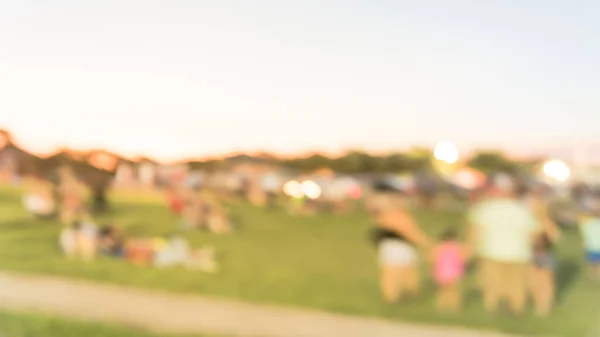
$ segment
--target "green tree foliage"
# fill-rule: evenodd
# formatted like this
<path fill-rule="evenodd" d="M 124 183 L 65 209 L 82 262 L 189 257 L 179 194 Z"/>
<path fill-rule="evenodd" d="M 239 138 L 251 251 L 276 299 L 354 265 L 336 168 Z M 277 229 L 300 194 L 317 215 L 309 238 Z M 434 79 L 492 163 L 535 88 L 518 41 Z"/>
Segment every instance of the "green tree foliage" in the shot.
<path fill-rule="evenodd" d="M 521 170 L 521 166 L 517 162 L 513 161 L 508 158 L 501 152 L 488 151 L 486 152 L 481 152 L 472 157 L 468 162 L 467 165 L 472 168 L 482 171 L 483 173 L 490 174 L 501 172 L 512 174 L 517 174 Z"/>

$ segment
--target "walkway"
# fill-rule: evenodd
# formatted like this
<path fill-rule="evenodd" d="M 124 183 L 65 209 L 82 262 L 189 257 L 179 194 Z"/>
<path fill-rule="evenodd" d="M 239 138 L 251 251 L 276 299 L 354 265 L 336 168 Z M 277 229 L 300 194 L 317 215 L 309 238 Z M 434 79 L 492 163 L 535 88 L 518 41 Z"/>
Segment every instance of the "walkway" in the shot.
<path fill-rule="evenodd" d="M 68 279 L 36 276 L 28 276 L 1 272 L 0 277 L 0 308 L 7 309 L 39 311 L 81 319 L 103 321 L 135 326 L 158 332 L 183 333 L 212 333 L 230 336 L 277 337 L 389 337 L 409 336 L 430 337 L 507 337 L 499 334 L 438 327 L 420 326 L 390 322 L 376 319 L 364 318 L 310 311 L 275 307 L 201 297 L 177 295 L 109 285 L 103 285 Z"/>

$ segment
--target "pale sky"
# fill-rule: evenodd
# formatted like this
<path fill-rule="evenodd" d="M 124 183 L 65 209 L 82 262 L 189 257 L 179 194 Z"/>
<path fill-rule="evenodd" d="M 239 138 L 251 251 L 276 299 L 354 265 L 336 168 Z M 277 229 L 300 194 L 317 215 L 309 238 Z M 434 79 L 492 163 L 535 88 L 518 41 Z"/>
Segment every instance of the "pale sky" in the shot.
<path fill-rule="evenodd" d="M 103 147 L 130 155 L 145 154 L 164 159 L 237 151 L 267 150 L 281 152 L 322 149 L 331 151 L 347 148 L 388 149 L 431 144 L 446 138 L 465 148 L 496 147 L 521 150 L 576 143 L 595 143 L 600 125 L 600 1 L 526 0 L 519 1 L 441 0 L 338 0 L 211 0 L 104 0 L 100 1 L 64 0 L 0 0 L 0 126 L 11 130 L 23 146 L 42 152 L 61 146 L 80 148 Z"/>

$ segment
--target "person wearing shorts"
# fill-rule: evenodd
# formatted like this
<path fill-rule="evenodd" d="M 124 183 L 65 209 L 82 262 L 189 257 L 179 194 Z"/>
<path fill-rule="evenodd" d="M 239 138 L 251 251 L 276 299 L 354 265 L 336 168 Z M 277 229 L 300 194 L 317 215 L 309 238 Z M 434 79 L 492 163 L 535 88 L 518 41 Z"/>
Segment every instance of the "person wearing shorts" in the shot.
<path fill-rule="evenodd" d="M 416 295 L 420 289 L 417 245 L 428 245 L 428 239 L 408 213 L 403 208 L 401 197 L 389 192 L 378 193 L 370 198 L 369 207 L 375 217 L 374 240 L 377 248 L 379 268 L 381 273 L 380 280 L 380 286 L 384 300 L 388 303 L 393 303 L 397 301 L 404 295 Z"/>
<path fill-rule="evenodd" d="M 495 312 L 498 308 L 501 301 L 506 300 L 513 314 L 522 314 L 525 308 L 527 293 L 527 278 L 530 264 L 533 259 L 532 244 L 536 232 L 537 222 L 535 215 L 525 203 L 515 198 L 513 180 L 507 176 L 501 175 L 494 179 L 486 191 L 486 198 L 474 206 L 469 213 L 469 221 L 471 225 L 470 242 L 471 249 L 475 251 L 480 261 L 479 270 L 479 280 L 483 293 L 485 309 L 489 312 Z"/>

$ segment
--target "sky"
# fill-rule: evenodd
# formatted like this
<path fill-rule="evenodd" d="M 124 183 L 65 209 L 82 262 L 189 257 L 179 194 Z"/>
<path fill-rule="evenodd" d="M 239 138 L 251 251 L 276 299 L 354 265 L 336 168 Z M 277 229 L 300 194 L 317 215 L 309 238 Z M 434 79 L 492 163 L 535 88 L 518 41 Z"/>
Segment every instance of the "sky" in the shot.
<path fill-rule="evenodd" d="M 411 0 L 311 0 L 293 1 L 271 0 L 185 0 L 21 1 L 0 0 L 0 128 L 9 129 L 23 146 L 42 153 L 64 146 L 80 149 L 102 147 L 128 155 L 149 155 L 161 159 L 202 156 L 229 152 L 262 150 L 283 153 L 318 150 L 337 151 L 352 148 L 387 150 L 430 145 L 449 138 L 461 148 L 501 148 L 517 152 L 595 144 L 600 123 L 600 5 L 599 1 L 525 0 L 521 1 Z"/>

